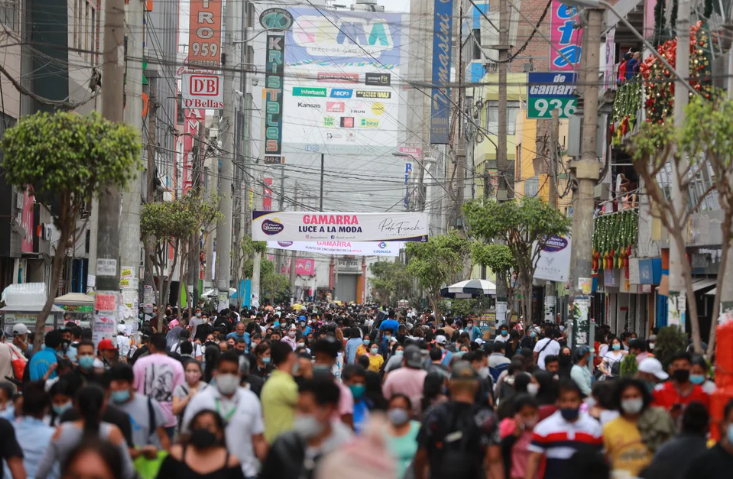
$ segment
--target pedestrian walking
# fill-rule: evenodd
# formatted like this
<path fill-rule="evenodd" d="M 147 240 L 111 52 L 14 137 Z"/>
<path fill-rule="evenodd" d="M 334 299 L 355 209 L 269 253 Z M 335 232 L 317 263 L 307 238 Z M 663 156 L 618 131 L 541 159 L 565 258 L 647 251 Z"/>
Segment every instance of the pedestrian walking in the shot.
<path fill-rule="evenodd" d="M 272 362 L 275 368 L 271 375 L 262 388 L 261 396 L 265 430 L 264 435 L 268 444 L 272 444 L 279 435 L 292 429 L 293 425 L 295 408 L 298 400 L 298 387 L 293 377 L 293 372 L 296 368 L 297 360 L 296 356 L 288 343 L 280 342 L 272 345 L 271 354 Z"/>

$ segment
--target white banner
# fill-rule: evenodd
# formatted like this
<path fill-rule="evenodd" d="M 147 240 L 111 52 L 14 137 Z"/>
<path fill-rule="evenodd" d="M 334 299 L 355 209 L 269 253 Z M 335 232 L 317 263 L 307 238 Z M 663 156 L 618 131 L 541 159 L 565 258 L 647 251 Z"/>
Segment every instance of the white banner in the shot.
<path fill-rule="evenodd" d="M 564 283 L 568 281 L 571 255 L 571 237 L 561 237 L 553 236 L 540 253 L 535 272 L 534 278 Z M 538 246 L 535 241 L 532 252 Z"/>
<path fill-rule="evenodd" d="M 399 256 L 400 249 L 404 248 L 404 242 L 395 241 L 387 242 L 365 242 L 331 241 L 303 242 L 298 241 L 268 241 L 267 248 L 325 254 L 347 255 L 360 256 L 390 256 L 394 257 Z"/>
<path fill-rule="evenodd" d="M 252 236 L 255 241 L 303 241 L 307 242 L 330 241 L 379 242 L 398 241 L 428 241 L 428 216 L 424 213 L 346 213 L 328 212 L 324 213 L 304 212 L 281 212 L 253 211 Z"/>

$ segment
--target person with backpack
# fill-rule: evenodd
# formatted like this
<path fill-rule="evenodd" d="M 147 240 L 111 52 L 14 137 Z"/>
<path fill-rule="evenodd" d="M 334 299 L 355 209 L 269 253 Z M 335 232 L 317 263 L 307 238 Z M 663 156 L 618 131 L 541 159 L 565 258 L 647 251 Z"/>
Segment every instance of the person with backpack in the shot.
<path fill-rule="evenodd" d="M 151 459 L 157 458 L 159 450 L 170 450 L 170 441 L 165 429 L 165 417 L 162 409 L 158 402 L 152 398 L 136 392 L 134 385 L 134 375 L 132 367 L 124 363 L 117 363 L 111 367 L 108 373 L 111 391 L 110 397 L 115 406 L 129 416 L 132 425 L 132 429 L 134 449 L 130 449 L 130 456 L 134 459 L 141 456 Z"/>
<path fill-rule="evenodd" d="M 498 423 L 494 414 L 486 405 L 476 405 L 474 401 L 479 384 L 479 377 L 468 362 L 458 361 L 453 364 L 449 386 L 451 396 L 449 401 L 436 405 L 426 414 L 417 438 L 418 448 L 414 461 L 414 477 L 437 479 L 460 477 L 484 477 L 484 469 L 488 479 L 504 479 L 504 470 L 500 446 Z"/>

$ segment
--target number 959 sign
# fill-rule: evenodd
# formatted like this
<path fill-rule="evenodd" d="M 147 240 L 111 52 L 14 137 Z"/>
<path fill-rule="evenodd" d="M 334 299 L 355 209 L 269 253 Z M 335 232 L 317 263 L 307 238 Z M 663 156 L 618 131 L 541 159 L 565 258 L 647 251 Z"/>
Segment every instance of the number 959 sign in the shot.
<path fill-rule="evenodd" d="M 559 118 L 568 118 L 575 113 L 577 106 L 577 98 L 572 98 L 564 97 L 560 98 L 554 97 L 534 97 L 528 99 L 527 119 L 547 119 L 552 118 L 552 110 L 559 109 Z"/>

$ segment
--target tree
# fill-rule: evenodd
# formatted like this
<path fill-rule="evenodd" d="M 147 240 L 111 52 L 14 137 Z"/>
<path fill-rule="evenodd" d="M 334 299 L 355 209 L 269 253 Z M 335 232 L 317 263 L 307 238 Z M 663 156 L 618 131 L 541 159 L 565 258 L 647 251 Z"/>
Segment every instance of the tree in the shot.
<path fill-rule="evenodd" d="M 705 199 L 716 187 L 715 183 L 694 197 L 690 197 L 689 188 L 699 181 L 701 172 L 707 168 L 709 156 L 722 151 L 729 157 L 733 140 L 724 137 L 733 131 L 729 118 L 722 118 L 724 114 L 733 115 L 733 107 L 728 107 L 722 111 L 716 111 L 715 107 L 703 104 L 708 101 L 697 97 L 692 99 L 686 110 L 685 124 L 679 130 L 669 121 L 659 124 L 645 123 L 633 138 L 628 149 L 636 171 L 644 183 L 645 191 L 652 201 L 654 210 L 676 245 L 679 258 L 687 258 L 685 239 L 689 218 L 705 204 Z M 682 269 L 686 290 L 693 343 L 696 352 L 702 353 L 697 307 L 693 288 L 692 271 L 689 261 L 682 260 Z M 658 176 L 664 171 L 670 171 L 669 181 L 676 184 L 683 197 L 683 206 L 679 212 L 669 191 L 658 182 Z M 730 238 L 730 217 L 723 223 L 723 232 Z M 721 170 L 720 181 L 724 183 L 730 179 Z M 721 141 L 721 145 L 707 145 L 708 141 Z M 715 120 L 724 122 L 724 126 L 716 125 Z M 720 265 L 719 274 L 724 271 L 724 264 Z M 723 251 L 727 258 L 726 247 Z"/>
<path fill-rule="evenodd" d="M 232 254 L 232 265 L 234 274 L 235 286 L 237 290 L 237 311 L 241 310 L 242 300 L 242 294 L 239 294 L 239 285 L 242 279 L 252 277 L 254 261 L 254 256 L 258 254 L 260 255 L 264 254 L 267 248 L 267 243 L 262 241 L 253 241 L 251 237 L 245 235 L 240 242 L 239 247 L 233 249 Z"/>
<path fill-rule="evenodd" d="M 570 231 L 571 221 L 560 212 L 553 209 L 538 198 L 524 197 L 521 201 L 513 200 L 500 203 L 494 200 L 475 200 L 464 204 L 464 211 L 467 224 L 472 235 L 486 243 L 500 242 L 507 246 L 515 263 L 522 293 L 525 323 L 530 324 L 532 316 L 531 289 L 537 263 L 540 253 L 552 236 L 564 236 Z"/>
<path fill-rule="evenodd" d="M 85 117 L 74 113 L 57 112 L 53 113 L 39 113 L 25 117 L 14 127 L 7 130 L 2 140 L 4 155 L 3 166 L 5 170 L 6 182 L 20 189 L 30 189 L 41 203 L 57 205 L 51 211 L 55 225 L 60 234 L 53 262 L 53 271 L 46 303 L 37 318 L 34 345 L 36 351 L 41 348 L 46 319 L 53 305 L 62 273 L 67 248 L 74 246 L 71 242 L 82 207 L 107 187 L 123 189 L 141 166 L 140 155 L 141 145 L 138 133 L 127 125 L 110 122 L 95 112 Z"/>
<path fill-rule="evenodd" d="M 370 264 L 369 269 L 373 277 L 369 279 L 380 303 L 394 305 L 398 299 L 406 299 L 412 285 L 412 281 L 405 264 L 400 261 L 379 261 L 374 263 Z"/>
<path fill-rule="evenodd" d="M 200 196 L 191 195 L 169 202 L 156 202 L 144 204 L 141 213 L 141 233 L 148 252 L 148 259 L 151 263 L 158 278 L 158 305 L 165 305 L 169 294 L 172 277 L 180 258 L 185 256 L 186 245 L 193 234 L 221 219 L 221 214 L 218 210 L 218 200 L 208 201 L 202 200 Z M 166 261 L 169 246 L 173 248 L 173 262 L 166 271 Z M 162 319 L 163 309 L 161 306 L 158 310 L 158 318 Z"/>
<path fill-rule="evenodd" d="M 508 322 L 512 316 L 515 292 L 514 284 L 511 280 L 513 271 L 517 270 L 517 264 L 508 246 L 496 243 L 488 244 L 478 241 L 472 242 L 471 252 L 474 263 L 487 267 L 496 274 L 497 281 L 504 281 L 507 293 L 507 307 L 506 316 Z"/>
<path fill-rule="evenodd" d="M 440 290 L 443 285 L 455 278 L 457 274 L 463 270 L 463 264 L 470 251 L 470 245 L 469 241 L 459 236 L 454 230 L 449 233 L 429 238 L 428 242 L 408 242 L 406 247 L 408 259 L 407 272 L 418 280 L 419 284 L 426 289 L 428 299 L 436 317 L 440 315 Z"/>

